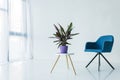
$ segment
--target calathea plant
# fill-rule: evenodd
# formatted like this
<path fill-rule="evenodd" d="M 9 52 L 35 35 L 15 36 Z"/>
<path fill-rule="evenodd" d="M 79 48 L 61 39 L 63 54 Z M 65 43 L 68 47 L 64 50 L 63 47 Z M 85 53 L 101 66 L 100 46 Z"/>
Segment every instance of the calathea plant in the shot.
<path fill-rule="evenodd" d="M 79 34 L 80 33 L 72 33 L 73 27 L 72 21 L 67 27 L 66 31 L 63 27 L 63 26 L 60 25 L 62 24 L 58 24 L 58 26 L 54 24 L 54 26 L 56 30 L 56 31 L 53 35 L 53 36 L 49 38 L 55 38 L 56 40 L 52 42 L 57 43 L 55 44 L 59 46 L 58 47 L 62 46 L 66 46 L 71 44 L 67 41 L 73 38 L 72 37 Z"/>

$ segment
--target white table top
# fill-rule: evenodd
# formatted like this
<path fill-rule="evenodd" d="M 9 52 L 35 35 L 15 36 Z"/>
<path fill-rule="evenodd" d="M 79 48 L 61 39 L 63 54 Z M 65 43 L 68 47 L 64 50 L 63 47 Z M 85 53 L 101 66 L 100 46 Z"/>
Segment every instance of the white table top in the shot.
<path fill-rule="evenodd" d="M 62 53 L 58 52 L 58 53 L 55 54 L 57 55 L 74 55 L 74 53 Z"/>

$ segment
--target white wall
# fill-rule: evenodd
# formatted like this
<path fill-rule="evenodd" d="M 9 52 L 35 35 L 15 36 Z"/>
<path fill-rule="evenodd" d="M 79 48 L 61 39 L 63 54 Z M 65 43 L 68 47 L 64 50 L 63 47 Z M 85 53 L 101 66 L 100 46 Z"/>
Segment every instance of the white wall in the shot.
<path fill-rule="evenodd" d="M 73 22 L 74 28 L 73 32 L 77 32 L 81 33 L 77 36 L 76 35 L 72 41 L 71 39 L 71 44 L 69 51 L 71 52 L 75 52 L 76 54 L 77 55 L 73 57 L 79 58 L 76 60 L 87 60 L 93 56 L 95 54 L 89 54 L 84 52 L 85 43 L 88 41 L 95 41 L 99 36 L 104 35 L 111 34 L 115 37 L 115 41 L 113 49 L 112 54 L 108 55 L 105 55 L 112 61 L 119 62 L 120 60 L 119 58 L 120 54 L 120 32 L 119 34 L 120 30 L 120 4 L 119 6 L 120 0 L 31 0 L 32 5 L 32 9 L 33 27 L 34 47 L 34 58 L 37 59 L 47 59 L 54 58 L 55 54 L 58 50 L 56 48 L 57 46 L 53 43 L 51 42 L 54 40 L 47 38 L 52 35 L 55 30 L 53 24 L 55 24 L 59 23 L 64 26 L 65 26 L 71 22 Z"/>

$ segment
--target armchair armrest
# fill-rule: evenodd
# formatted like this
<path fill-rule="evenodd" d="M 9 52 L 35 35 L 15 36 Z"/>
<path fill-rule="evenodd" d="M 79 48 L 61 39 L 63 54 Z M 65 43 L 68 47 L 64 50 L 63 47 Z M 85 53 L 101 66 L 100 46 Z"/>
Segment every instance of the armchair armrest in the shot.
<path fill-rule="evenodd" d="M 111 52 L 112 48 L 113 42 L 109 41 L 105 41 L 102 48 L 103 52 Z"/>
<path fill-rule="evenodd" d="M 96 43 L 97 42 L 87 42 L 85 46 L 85 49 L 97 49 L 98 47 Z"/>

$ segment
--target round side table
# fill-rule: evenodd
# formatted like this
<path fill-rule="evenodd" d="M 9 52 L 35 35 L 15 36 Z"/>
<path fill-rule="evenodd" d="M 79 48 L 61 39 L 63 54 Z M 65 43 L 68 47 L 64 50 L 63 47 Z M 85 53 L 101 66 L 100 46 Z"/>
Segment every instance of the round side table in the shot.
<path fill-rule="evenodd" d="M 66 56 L 67 68 L 69 68 L 69 59 L 71 64 L 71 65 L 75 75 L 76 75 L 76 72 L 74 67 L 73 62 L 71 58 L 71 55 L 74 55 L 74 53 L 57 53 L 56 56 L 57 54 L 57 58 L 51 70 L 51 74 L 56 65 L 61 55 L 62 56 Z"/>

